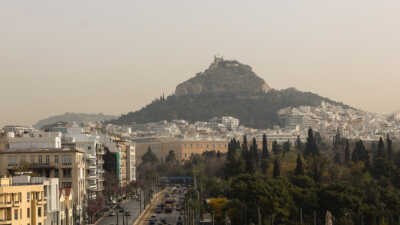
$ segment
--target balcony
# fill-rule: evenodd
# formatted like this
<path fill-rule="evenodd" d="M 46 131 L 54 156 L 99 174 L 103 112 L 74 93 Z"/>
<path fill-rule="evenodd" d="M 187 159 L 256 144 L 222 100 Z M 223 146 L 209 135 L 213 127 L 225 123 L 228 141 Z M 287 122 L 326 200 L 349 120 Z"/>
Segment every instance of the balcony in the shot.
<path fill-rule="evenodd" d="M 88 190 L 93 191 L 97 191 L 97 185 L 95 184 L 88 184 L 87 187 Z"/>
<path fill-rule="evenodd" d="M 30 163 L 29 166 L 31 168 L 37 169 L 38 168 L 54 168 L 56 167 L 52 164 L 48 163 Z"/>
<path fill-rule="evenodd" d="M 10 201 L 5 201 L 3 202 L 4 201 L 0 202 L 0 208 L 6 208 L 14 206 L 12 205 L 14 204 Z"/>
<path fill-rule="evenodd" d="M 97 180 L 102 181 L 104 181 L 104 177 L 101 175 L 97 175 Z"/>
<path fill-rule="evenodd" d="M 94 174 L 88 174 L 86 178 L 88 179 L 86 180 L 96 180 L 97 178 L 98 177 Z"/>
<path fill-rule="evenodd" d="M 12 224 L 12 221 L 10 216 L 9 218 L 1 219 L 0 220 L 0 225 L 7 225 Z"/>

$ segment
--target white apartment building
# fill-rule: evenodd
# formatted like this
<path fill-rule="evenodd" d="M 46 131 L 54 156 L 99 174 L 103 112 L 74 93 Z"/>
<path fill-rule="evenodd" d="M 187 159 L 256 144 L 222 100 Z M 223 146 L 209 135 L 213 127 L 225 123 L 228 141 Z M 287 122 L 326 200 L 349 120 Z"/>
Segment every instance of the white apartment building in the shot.
<path fill-rule="evenodd" d="M 229 130 L 236 130 L 239 126 L 239 119 L 232 117 L 228 116 L 224 116 L 223 118 L 222 116 L 222 124 L 226 126 Z"/>

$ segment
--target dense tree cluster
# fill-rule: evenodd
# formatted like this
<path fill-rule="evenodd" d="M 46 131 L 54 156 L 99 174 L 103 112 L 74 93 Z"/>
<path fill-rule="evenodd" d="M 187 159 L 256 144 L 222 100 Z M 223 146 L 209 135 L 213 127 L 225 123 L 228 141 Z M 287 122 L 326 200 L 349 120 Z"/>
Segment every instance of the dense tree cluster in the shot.
<path fill-rule="evenodd" d="M 353 225 L 358 224 L 369 225 L 400 224 L 400 152 L 395 152 L 396 147 L 389 136 L 383 137 L 376 143 L 365 143 L 360 140 L 346 140 L 338 135 L 332 142 L 318 138 L 317 133 L 310 129 L 305 144 L 299 138 L 293 146 L 286 143 L 274 143 L 269 150 L 267 137 L 263 135 L 261 147 L 254 138 L 249 141 L 245 135 L 241 142 L 233 138 L 229 143 L 227 153 L 206 152 L 202 155 L 193 155 L 189 161 L 176 163 L 173 170 L 164 169 L 162 162 L 158 162 L 155 170 L 159 173 L 166 175 L 186 174 L 196 178 L 197 190 L 201 199 L 213 199 L 212 204 L 208 205 L 201 201 L 192 206 L 198 208 L 200 212 L 210 212 L 216 214 L 216 224 L 225 224 L 228 217 L 232 225 L 266 224 L 325 224 L 327 215 L 332 215 L 333 224 Z M 173 161 L 174 154 L 170 153 L 168 161 Z M 145 156 L 150 160 L 154 157 Z"/>

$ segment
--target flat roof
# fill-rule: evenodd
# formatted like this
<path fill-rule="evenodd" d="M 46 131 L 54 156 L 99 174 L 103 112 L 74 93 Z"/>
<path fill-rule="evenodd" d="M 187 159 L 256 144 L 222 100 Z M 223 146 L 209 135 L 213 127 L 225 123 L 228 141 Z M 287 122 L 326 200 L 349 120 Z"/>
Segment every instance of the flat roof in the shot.
<path fill-rule="evenodd" d="M 20 153 L 57 153 L 72 152 L 76 152 L 83 153 L 85 152 L 81 149 L 75 148 L 30 148 L 28 149 L 6 149 L 2 151 L 0 151 L 0 154 Z"/>

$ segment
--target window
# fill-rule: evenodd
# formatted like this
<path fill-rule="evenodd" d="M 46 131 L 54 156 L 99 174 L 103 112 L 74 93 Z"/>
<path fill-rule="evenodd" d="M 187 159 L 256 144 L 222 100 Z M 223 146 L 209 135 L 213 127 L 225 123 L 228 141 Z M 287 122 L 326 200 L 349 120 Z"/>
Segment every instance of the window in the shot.
<path fill-rule="evenodd" d="M 42 208 L 40 207 L 38 207 L 38 217 L 41 217 L 42 215 Z"/>
<path fill-rule="evenodd" d="M 21 162 L 24 163 L 26 162 L 26 156 L 24 155 L 25 156 L 21 156 Z"/>
<path fill-rule="evenodd" d="M 50 156 L 48 155 L 46 155 L 46 164 L 48 165 L 50 162 Z"/>
<path fill-rule="evenodd" d="M 8 166 L 16 166 L 17 165 L 17 161 L 16 156 L 8 156 Z"/>
<path fill-rule="evenodd" d="M 39 164 L 42 164 L 43 162 L 43 158 L 40 154 L 39 159 Z"/>
<path fill-rule="evenodd" d="M 44 216 L 47 216 L 47 204 L 45 204 L 44 207 Z"/>
<path fill-rule="evenodd" d="M 72 165 L 72 157 L 70 156 L 63 156 L 62 159 L 62 164 L 65 165 Z"/>
<path fill-rule="evenodd" d="M 55 177 L 59 177 L 59 169 L 55 169 L 55 174 L 54 172 Z"/>
<path fill-rule="evenodd" d="M 72 176 L 71 169 L 67 168 L 64 168 L 63 171 L 63 178 L 71 178 Z"/>
<path fill-rule="evenodd" d="M 33 164 L 35 161 L 35 157 L 36 156 L 32 155 L 30 157 L 30 162 Z"/>
<path fill-rule="evenodd" d="M 20 217 L 22 220 L 22 207 L 20 210 Z"/>
<path fill-rule="evenodd" d="M 57 164 L 59 163 L 59 157 L 60 156 L 56 155 L 54 157 L 54 163 Z"/>
<path fill-rule="evenodd" d="M 191 149 L 193 146 L 191 143 L 190 145 Z"/>
<path fill-rule="evenodd" d="M 30 200 L 30 194 L 32 193 L 28 192 L 27 193 L 27 202 L 31 201 Z"/>
<path fill-rule="evenodd" d="M 18 209 L 14 209 L 14 220 L 18 220 Z"/>
<path fill-rule="evenodd" d="M 47 197 L 47 192 L 48 186 L 44 186 L 44 197 Z"/>
<path fill-rule="evenodd" d="M 27 218 L 30 218 L 30 208 L 27 208 Z"/>

